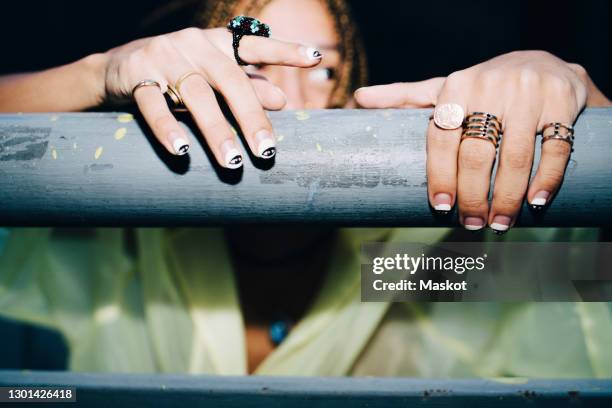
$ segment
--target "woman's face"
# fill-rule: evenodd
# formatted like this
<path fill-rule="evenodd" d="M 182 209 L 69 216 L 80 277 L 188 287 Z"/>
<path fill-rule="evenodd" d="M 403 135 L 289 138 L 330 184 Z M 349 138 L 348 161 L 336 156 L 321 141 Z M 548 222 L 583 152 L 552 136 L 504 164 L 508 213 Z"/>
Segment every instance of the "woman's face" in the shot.
<path fill-rule="evenodd" d="M 248 67 L 247 72 L 261 75 L 284 91 L 287 98 L 285 109 L 303 109 L 324 108 L 328 107 L 329 101 L 337 80 L 337 76 L 342 62 L 338 48 L 339 39 L 335 29 L 334 21 L 326 7 L 320 0 L 272 0 L 260 12 L 256 17 L 271 27 L 272 35 L 276 39 L 300 43 L 318 49 L 323 55 L 322 61 L 318 66 L 308 69 L 276 66 Z"/>

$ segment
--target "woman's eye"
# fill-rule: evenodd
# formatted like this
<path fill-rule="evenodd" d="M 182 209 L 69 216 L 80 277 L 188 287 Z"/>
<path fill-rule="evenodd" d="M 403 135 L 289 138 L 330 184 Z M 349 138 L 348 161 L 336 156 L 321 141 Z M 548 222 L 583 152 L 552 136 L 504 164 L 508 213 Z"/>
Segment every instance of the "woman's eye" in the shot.
<path fill-rule="evenodd" d="M 331 80 L 335 78 L 335 69 L 331 68 L 320 68 L 316 69 L 309 70 L 309 79 L 314 82 L 323 82 Z"/>

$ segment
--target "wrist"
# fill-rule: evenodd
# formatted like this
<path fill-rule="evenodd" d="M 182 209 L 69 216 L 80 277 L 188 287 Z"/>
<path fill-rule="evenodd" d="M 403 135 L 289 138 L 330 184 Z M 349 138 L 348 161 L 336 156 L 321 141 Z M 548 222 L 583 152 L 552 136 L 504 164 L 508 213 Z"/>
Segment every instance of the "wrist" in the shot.
<path fill-rule="evenodd" d="M 585 68 L 578 64 L 570 63 L 569 66 L 576 74 L 585 85 L 587 91 L 586 106 L 592 106 L 596 107 L 607 106 L 611 106 L 612 102 L 602 93 L 592 80 L 589 75 Z"/>
<path fill-rule="evenodd" d="M 97 53 L 86 56 L 74 63 L 79 66 L 79 72 L 82 72 L 82 82 L 84 89 L 88 90 L 87 94 L 90 95 L 88 103 L 89 107 L 95 107 L 100 105 L 106 100 L 106 69 L 108 57 L 103 53 Z"/>

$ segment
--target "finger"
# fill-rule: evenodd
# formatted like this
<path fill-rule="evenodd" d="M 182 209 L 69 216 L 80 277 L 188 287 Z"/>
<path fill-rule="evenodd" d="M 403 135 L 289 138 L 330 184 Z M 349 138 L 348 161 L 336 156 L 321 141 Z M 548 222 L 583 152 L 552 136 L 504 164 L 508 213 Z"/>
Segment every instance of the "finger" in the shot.
<path fill-rule="evenodd" d="M 523 104 L 511 103 L 514 108 L 505 115 L 503 139 L 501 143 L 499 164 L 495 178 L 493 196 L 488 222 L 494 232 L 501 233 L 506 231 L 513 225 L 520 210 L 526 193 L 533 163 L 535 137 L 537 129 L 537 124 L 539 113 L 537 108 L 524 100 Z"/>
<path fill-rule="evenodd" d="M 445 81 L 445 78 L 439 77 L 417 82 L 398 83 L 365 87 L 357 89 L 354 94 L 356 100 L 359 105 L 365 108 L 421 108 L 434 106 L 438 95 Z"/>
<path fill-rule="evenodd" d="M 550 202 L 552 198 L 560 188 L 571 152 L 572 148 L 571 144 L 562 140 L 550 139 L 541 144 L 541 156 L 538 168 L 529 188 L 527 198 L 533 209 L 541 209 Z M 572 124 L 575 119 L 572 114 L 553 114 L 543 114 L 543 123 L 549 123 L 553 121 L 558 121 L 565 124 Z"/>
<path fill-rule="evenodd" d="M 134 93 L 134 97 L 140 111 L 153 133 L 162 145 L 171 153 L 177 155 L 183 155 L 187 153 L 190 147 L 189 139 L 186 133 L 171 113 L 161 92 L 157 87 L 152 86 L 138 88 Z"/>
<path fill-rule="evenodd" d="M 470 138 L 464 138 L 460 145 L 459 152 L 457 198 L 459 210 L 459 219 L 466 229 L 473 230 L 479 230 L 487 224 L 489 206 L 488 199 L 490 188 L 492 167 L 496 156 L 496 148 L 495 144 L 486 139 Z M 501 101 L 493 95 L 488 94 L 487 89 L 481 86 L 474 89 L 466 112 L 477 112 L 483 112 L 491 114 L 497 117 L 500 123 L 503 123 Z"/>
<path fill-rule="evenodd" d="M 222 94 L 239 125 L 252 152 L 260 158 L 269 159 L 276 155 L 276 140 L 272 131 L 272 126 L 255 92 L 253 85 L 244 71 L 237 66 L 234 62 L 225 57 L 218 51 L 212 51 L 210 55 L 216 58 L 217 64 L 209 64 L 201 68 L 206 72 L 210 85 Z"/>
<path fill-rule="evenodd" d="M 218 104 L 213 90 L 201 75 L 190 75 L 180 84 L 180 93 L 184 103 L 190 112 L 219 164 L 224 167 L 232 169 L 238 168 L 242 166 L 243 158 L 236 136 L 232 131 Z"/>
<path fill-rule="evenodd" d="M 286 104 L 287 100 L 283 91 L 279 88 L 270 82 L 263 76 L 255 74 L 248 74 L 249 78 L 251 79 L 251 83 L 254 89 L 260 103 L 266 110 L 281 110 Z"/>
<path fill-rule="evenodd" d="M 457 180 L 457 162 L 462 128 L 452 129 L 453 130 L 439 128 L 434 121 L 430 119 L 427 135 L 427 168 L 428 198 L 431 205 L 435 210 L 444 213 L 450 211 L 456 202 Z M 466 105 L 464 99 L 466 94 L 463 83 L 450 76 L 446 81 L 435 101 L 437 107 L 448 104 L 458 104 L 465 113 Z"/>
<path fill-rule="evenodd" d="M 278 40 L 273 38 L 269 38 L 249 35 L 241 38 L 238 51 L 240 58 L 247 63 L 252 64 L 280 65 L 298 67 L 311 67 L 320 63 L 323 57 L 322 53 L 318 49 L 300 44 Z M 234 57 L 232 45 L 232 34 L 226 29 L 220 28 L 218 29 L 206 30 L 206 36 L 211 42 L 229 58 L 233 61 Z"/>
<path fill-rule="evenodd" d="M 458 175 L 457 180 L 457 199 L 459 210 L 459 219 L 466 229 L 471 230 L 478 230 L 483 228 L 486 224 L 488 212 L 488 195 L 490 187 L 491 172 L 495 157 L 496 150 L 493 144 L 486 140 L 467 138 L 462 141 L 460 145 L 459 152 Z"/>
<path fill-rule="evenodd" d="M 234 169 L 242 166 L 243 158 L 237 139 L 226 120 L 219 106 L 213 91 L 207 83 L 204 75 L 186 58 L 182 54 L 173 44 L 167 43 L 163 53 L 174 63 L 170 64 L 163 64 L 163 72 L 170 83 L 174 84 L 176 90 L 180 95 L 183 102 L 193 117 L 218 163 L 224 167 Z"/>

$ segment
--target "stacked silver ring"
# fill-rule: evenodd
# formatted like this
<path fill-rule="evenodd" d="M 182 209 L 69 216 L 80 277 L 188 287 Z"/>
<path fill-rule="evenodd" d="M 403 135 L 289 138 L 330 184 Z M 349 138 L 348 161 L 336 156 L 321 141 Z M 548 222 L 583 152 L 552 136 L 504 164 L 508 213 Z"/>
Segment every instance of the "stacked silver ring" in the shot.
<path fill-rule="evenodd" d="M 484 112 L 474 112 L 467 116 L 465 121 L 461 138 L 462 141 L 467 138 L 475 138 L 489 141 L 497 148 L 501 139 L 502 131 L 502 125 L 498 118 L 492 114 Z"/>
<path fill-rule="evenodd" d="M 558 122 L 552 122 L 543 126 L 542 132 L 542 143 L 552 139 L 559 140 L 566 142 L 573 146 L 574 140 L 574 130 L 573 126 L 565 124 Z"/>

